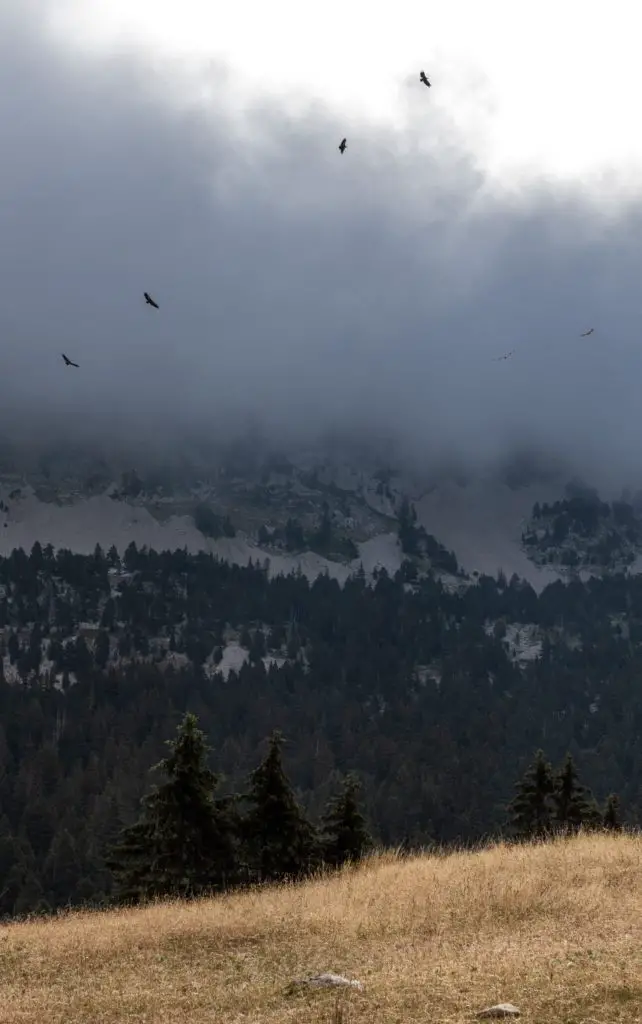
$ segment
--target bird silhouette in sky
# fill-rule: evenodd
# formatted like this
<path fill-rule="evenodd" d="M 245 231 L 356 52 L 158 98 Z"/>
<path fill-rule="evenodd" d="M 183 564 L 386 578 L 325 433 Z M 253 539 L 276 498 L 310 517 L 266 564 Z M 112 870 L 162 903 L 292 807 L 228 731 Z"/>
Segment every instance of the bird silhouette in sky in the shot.
<path fill-rule="evenodd" d="M 419 77 L 421 82 L 428 87 L 432 87 L 430 82 L 426 76 L 425 72 L 422 70 Z"/>
<path fill-rule="evenodd" d="M 146 303 L 153 307 L 157 309 L 159 309 L 158 305 L 151 297 L 147 292 L 144 292 L 144 296 Z"/>
<path fill-rule="evenodd" d="M 62 357 L 64 361 L 67 366 L 72 366 L 78 368 L 79 368 L 79 364 L 76 363 L 71 360 L 63 353 L 61 353 Z"/>
<path fill-rule="evenodd" d="M 338 148 L 342 154 L 344 153 L 347 146 L 347 142 L 346 138 L 343 138 Z"/>

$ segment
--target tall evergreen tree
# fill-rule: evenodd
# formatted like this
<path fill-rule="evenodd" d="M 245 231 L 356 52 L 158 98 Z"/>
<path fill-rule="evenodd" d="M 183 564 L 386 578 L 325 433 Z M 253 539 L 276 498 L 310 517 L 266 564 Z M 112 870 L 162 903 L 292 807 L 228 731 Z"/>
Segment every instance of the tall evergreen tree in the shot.
<path fill-rule="evenodd" d="M 153 895 L 157 888 L 154 884 L 154 864 L 156 852 L 155 847 L 154 827 L 145 812 L 147 810 L 143 800 L 143 812 L 138 821 L 122 830 L 116 842 L 107 851 L 105 862 L 114 879 L 114 901 L 120 903 L 137 903 Z"/>
<path fill-rule="evenodd" d="M 282 758 L 283 737 L 279 731 L 274 731 L 270 737 L 268 753 L 263 761 L 249 776 L 249 790 L 243 799 L 251 805 L 242 825 L 250 870 L 261 882 L 300 877 L 314 866 L 317 852 L 317 834 L 298 803 L 283 767 Z"/>
<path fill-rule="evenodd" d="M 121 833 L 120 841 L 113 847 L 107 864 L 117 880 L 117 899 L 129 901 L 167 895 L 192 896 L 230 883 L 234 879 L 235 858 L 232 813 L 229 800 L 214 800 L 213 793 L 219 779 L 206 766 L 207 747 L 194 715 L 186 714 L 173 741 L 167 741 L 171 754 L 153 768 L 163 770 L 168 779 L 142 800 L 143 809 L 139 820 Z"/>
<path fill-rule="evenodd" d="M 508 807 L 510 825 L 520 838 L 545 835 L 551 830 L 553 811 L 552 796 L 555 790 L 555 780 L 552 767 L 541 749 L 536 752 L 534 760 L 525 773 L 521 781 L 516 784 L 517 794 Z"/>
<path fill-rule="evenodd" d="M 607 801 L 602 820 L 605 828 L 609 830 L 616 831 L 621 830 L 619 799 L 616 794 L 610 794 Z"/>
<path fill-rule="evenodd" d="M 349 861 L 355 862 L 361 859 L 372 845 L 372 839 L 367 827 L 365 818 L 359 806 L 360 781 L 356 775 L 348 774 L 344 781 L 342 790 L 329 801 L 321 821 L 321 849 L 324 862 L 334 866 L 339 866 Z"/>
<path fill-rule="evenodd" d="M 577 831 L 580 827 L 595 824 L 599 821 L 600 815 L 595 801 L 587 788 L 580 784 L 576 767 L 571 754 L 567 753 L 565 760 L 561 768 L 555 776 L 555 787 L 552 797 L 554 808 L 554 819 L 555 827 L 571 831 Z"/>

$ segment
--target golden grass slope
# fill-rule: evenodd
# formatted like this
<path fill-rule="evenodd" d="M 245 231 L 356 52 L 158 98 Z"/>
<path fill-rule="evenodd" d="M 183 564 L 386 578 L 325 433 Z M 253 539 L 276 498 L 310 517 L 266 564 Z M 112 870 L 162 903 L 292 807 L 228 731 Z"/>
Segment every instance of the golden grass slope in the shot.
<path fill-rule="evenodd" d="M 81 914 L 12 924 L 0 929 L 0 1020 L 5 1024 L 133 1024 L 252 1024 L 256 1022 L 406 1024 L 471 1021 L 476 1010 L 500 1001 L 512 1001 L 522 1010 L 522 1020 L 546 1024 L 603 1024 L 642 1021 L 642 837 L 599 834 L 523 847 L 497 845 L 480 851 L 402 859 L 390 854 L 379 855 L 360 868 L 300 885 L 237 894 L 193 904 L 165 903 L 139 910 Z M 328 970 L 363 980 L 365 991 L 308 990 L 286 995 L 288 983 L 297 977 Z"/>

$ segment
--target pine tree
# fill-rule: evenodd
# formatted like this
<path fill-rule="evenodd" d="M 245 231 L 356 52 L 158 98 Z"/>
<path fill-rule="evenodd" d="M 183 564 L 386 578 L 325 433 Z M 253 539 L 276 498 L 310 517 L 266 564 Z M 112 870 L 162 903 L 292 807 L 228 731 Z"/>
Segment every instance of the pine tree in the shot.
<path fill-rule="evenodd" d="M 223 888 L 235 879 L 234 825 L 230 800 L 215 800 L 212 795 L 219 779 L 206 767 L 207 747 L 194 715 L 187 713 L 178 730 L 176 739 L 168 742 L 171 753 L 151 770 L 161 769 L 168 779 L 142 800 L 142 817 L 123 832 L 106 863 L 117 879 L 117 899 L 129 901 L 167 895 L 193 896 L 213 888 Z"/>
<path fill-rule="evenodd" d="M 350 773 L 344 781 L 342 791 L 329 801 L 321 822 L 321 849 L 324 862 L 337 867 L 349 861 L 357 862 L 373 844 L 366 823 L 365 818 L 360 809 L 358 797 L 361 787 L 359 778 Z"/>
<path fill-rule="evenodd" d="M 540 748 L 520 782 L 516 784 L 517 795 L 509 805 L 510 824 L 520 838 L 545 835 L 551 828 L 553 808 L 551 799 L 555 789 L 555 781 L 552 767 Z"/>
<path fill-rule="evenodd" d="M 154 884 L 154 859 L 155 855 L 154 828 L 151 822 L 146 819 L 144 801 L 143 813 L 138 821 L 122 830 L 116 843 L 110 847 L 105 858 L 106 865 L 114 878 L 114 898 L 117 903 L 136 903 L 154 894 L 156 888 Z"/>
<path fill-rule="evenodd" d="M 564 763 L 555 778 L 555 789 L 552 796 L 555 809 L 554 814 L 555 825 L 567 831 L 577 831 L 582 825 L 586 826 L 597 823 L 600 816 L 595 802 L 587 788 L 580 784 L 576 767 L 571 754 L 567 753 Z"/>
<path fill-rule="evenodd" d="M 602 821 L 605 828 L 613 831 L 617 831 L 621 830 L 621 826 L 619 814 L 619 797 L 615 794 L 610 794 L 605 808 Z"/>
<path fill-rule="evenodd" d="M 305 816 L 296 799 L 282 764 L 282 746 L 284 741 L 280 732 L 274 730 L 269 741 L 269 749 L 264 761 L 249 775 L 249 790 L 243 799 L 252 805 L 242 824 L 250 870 L 261 882 L 299 877 L 314 866 L 317 850 L 317 837 L 315 829 Z"/>

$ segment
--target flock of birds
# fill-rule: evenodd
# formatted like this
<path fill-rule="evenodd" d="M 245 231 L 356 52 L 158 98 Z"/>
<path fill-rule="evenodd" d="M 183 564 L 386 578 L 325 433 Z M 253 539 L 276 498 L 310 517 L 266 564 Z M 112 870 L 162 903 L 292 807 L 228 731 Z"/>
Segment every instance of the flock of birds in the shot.
<path fill-rule="evenodd" d="M 509 359 L 515 352 L 516 350 L 514 349 L 506 353 L 497 357 L 493 357 L 493 361 L 501 361 Z M 583 338 L 589 336 L 594 332 L 594 328 L 592 327 L 579 335 Z"/>
<path fill-rule="evenodd" d="M 431 83 L 428 79 L 424 71 L 422 70 L 419 76 L 421 82 L 426 86 L 430 88 L 431 87 Z M 342 155 L 343 155 L 347 147 L 347 139 L 343 138 L 338 148 Z"/>
<path fill-rule="evenodd" d="M 158 310 L 159 306 L 146 290 L 143 294 L 146 304 Z M 516 350 L 514 349 L 498 357 L 494 357 L 493 361 L 502 361 L 507 360 L 513 356 Z M 63 359 L 66 366 L 79 368 L 79 364 L 68 358 L 66 354 L 61 353 Z M 430 89 L 431 83 L 422 69 L 419 75 L 420 82 Z M 344 136 L 338 148 L 343 156 L 347 147 L 347 140 Z M 581 334 L 580 337 L 587 337 L 594 332 L 594 328 L 592 327 Z"/>
<path fill-rule="evenodd" d="M 156 309 L 159 309 L 159 305 L 155 301 L 149 294 L 146 290 L 143 294 L 146 303 Z M 79 368 L 79 364 L 69 359 L 65 353 L 61 353 L 63 359 L 66 366 L 70 366 L 72 367 Z"/>

